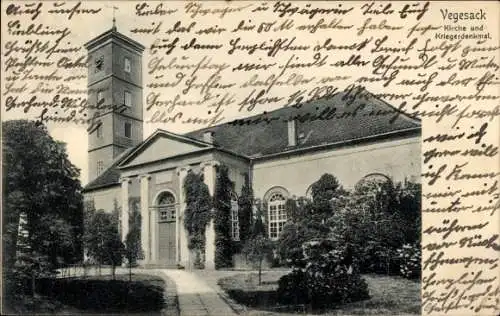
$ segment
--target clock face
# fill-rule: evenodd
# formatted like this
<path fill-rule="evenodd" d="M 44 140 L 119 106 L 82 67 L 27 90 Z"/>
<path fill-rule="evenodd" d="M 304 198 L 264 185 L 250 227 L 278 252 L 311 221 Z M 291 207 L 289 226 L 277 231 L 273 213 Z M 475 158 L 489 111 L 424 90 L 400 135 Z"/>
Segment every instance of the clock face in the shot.
<path fill-rule="evenodd" d="M 96 73 L 103 70 L 104 62 L 104 56 L 102 55 L 95 59 L 95 71 Z"/>

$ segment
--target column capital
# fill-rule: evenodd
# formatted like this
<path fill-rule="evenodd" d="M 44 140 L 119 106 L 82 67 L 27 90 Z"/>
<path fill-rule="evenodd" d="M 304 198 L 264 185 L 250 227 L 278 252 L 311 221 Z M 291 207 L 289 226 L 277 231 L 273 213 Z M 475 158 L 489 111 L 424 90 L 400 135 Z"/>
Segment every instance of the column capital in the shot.
<path fill-rule="evenodd" d="M 132 182 L 132 179 L 128 177 L 120 177 L 119 180 L 120 183 L 124 183 L 125 182 L 129 184 Z"/>
<path fill-rule="evenodd" d="M 147 179 L 145 180 L 151 180 L 151 175 L 149 174 L 143 174 L 138 177 L 141 179 L 141 180 L 145 178 Z"/>
<path fill-rule="evenodd" d="M 179 176 L 181 172 L 185 171 L 186 173 L 192 169 L 191 166 L 180 166 L 182 167 L 177 167 L 176 170 L 176 174 Z"/>
<path fill-rule="evenodd" d="M 220 162 L 213 160 L 208 160 L 210 161 L 205 161 L 200 164 L 200 165 L 202 168 L 209 167 L 215 167 L 220 165 Z"/>

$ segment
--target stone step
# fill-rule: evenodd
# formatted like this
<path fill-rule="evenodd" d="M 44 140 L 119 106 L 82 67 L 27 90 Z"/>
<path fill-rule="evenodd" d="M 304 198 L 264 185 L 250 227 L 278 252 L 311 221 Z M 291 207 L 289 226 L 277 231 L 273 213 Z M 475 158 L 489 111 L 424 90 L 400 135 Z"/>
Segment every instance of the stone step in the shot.
<path fill-rule="evenodd" d="M 151 269 L 182 269 L 182 267 L 176 264 L 158 263 L 149 263 L 147 264 L 143 264 L 138 267 L 138 268 Z"/>

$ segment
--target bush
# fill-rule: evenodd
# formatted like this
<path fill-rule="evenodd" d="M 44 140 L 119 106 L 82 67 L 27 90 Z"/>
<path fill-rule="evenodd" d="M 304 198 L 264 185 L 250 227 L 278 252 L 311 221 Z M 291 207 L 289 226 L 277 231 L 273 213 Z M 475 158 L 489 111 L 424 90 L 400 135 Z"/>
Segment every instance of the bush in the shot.
<path fill-rule="evenodd" d="M 150 311 L 162 309 L 164 303 L 163 288 L 159 286 L 148 285 L 140 282 L 131 282 L 119 280 L 51 279 L 42 279 L 38 285 L 37 292 L 55 299 L 61 303 L 75 307 L 82 310 L 87 310 L 103 312 L 137 311 Z"/>
<path fill-rule="evenodd" d="M 293 269 L 292 272 L 280 278 L 278 282 L 278 288 L 277 293 L 278 299 L 282 304 L 293 305 L 297 305 L 301 304 L 308 303 L 308 290 L 306 280 L 306 274 L 300 269 Z"/>
<path fill-rule="evenodd" d="M 304 248 L 306 266 L 304 270 L 295 270 L 280 279 L 278 290 L 280 301 L 285 304 L 309 304 L 314 309 L 333 307 L 337 304 L 341 304 L 369 298 L 368 291 L 368 285 L 362 278 L 349 250 L 346 247 L 334 249 L 333 244 L 327 240 L 305 243 Z"/>
<path fill-rule="evenodd" d="M 408 279 L 413 279 L 420 278 L 421 274 L 421 249 L 419 244 L 405 244 L 401 248 L 397 250 L 397 258 L 399 262 L 400 272 L 402 276 Z"/>

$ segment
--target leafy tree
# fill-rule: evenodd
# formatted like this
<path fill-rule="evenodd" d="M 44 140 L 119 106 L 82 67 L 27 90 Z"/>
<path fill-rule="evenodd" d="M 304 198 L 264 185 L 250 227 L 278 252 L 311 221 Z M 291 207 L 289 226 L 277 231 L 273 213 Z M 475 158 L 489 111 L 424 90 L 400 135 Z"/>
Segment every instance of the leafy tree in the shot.
<path fill-rule="evenodd" d="M 125 243 L 125 256 L 129 270 L 129 279 L 131 282 L 132 267 L 136 265 L 138 260 L 143 258 L 143 252 L 141 242 L 141 216 L 139 207 L 140 199 L 136 198 L 130 198 L 129 203 L 130 207 L 129 226 L 129 231 L 126 236 Z"/>
<path fill-rule="evenodd" d="M 405 243 L 420 243 L 421 233 L 421 183 L 406 182 L 405 186 L 399 183 L 396 186 L 398 206 L 398 213 L 403 223 L 404 227 L 406 227 L 404 234 Z"/>
<path fill-rule="evenodd" d="M 129 281 L 133 280 L 132 279 L 132 267 L 136 264 L 137 260 L 142 258 L 142 251 L 140 239 L 140 229 L 136 228 L 138 227 L 134 225 L 130 227 L 130 230 L 126 236 L 125 245 L 125 256 L 127 260 L 127 264 L 129 269 Z"/>
<path fill-rule="evenodd" d="M 90 226 L 86 229 L 85 240 L 89 255 L 95 259 L 100 268 L 102 264 L 108 264 L 112 265 L 113 278 L 114 277 L 116 266 L 121 264 L 124 253 L 124 247 L 121 241 L 118 231 L 118 226 L 112 214 L 104 212 L 103 210 L 97 210 L 89 220 Z"/>
<path fill-rule="evenodd" d="M 258 279 L 259 285 L 261 284 L 262 266 L 265 258 L 269 256 L 272 252 L 273 248 L 273 244 L 271 240 L 269 240 L 266 236 L 262 234 L 258 234 L 247 241 L 244 247 L 243 251 L 247 257 L 254 265 L 258 270 Z"/>
<path fill-rule="evenodd" d="M 251 239 L 254 238 L 259 235 L 266 236 L 267 236 L 267 230 L 265 227 L 263 220 L 263 212 L 261 208 L 262 207 L 257 208 L 257 209 L 255 221 L 251 231 Z"/>
<path fill-rule="evenodd" d="M 356 184 L 353 194 L 353 202 L 364 210 L 373 214 L 379 213 L 390 214 L 394 214 L 397 210 L 396 190 L 391 180 L 383 176 L 373 175 L 375 176 L 370 176 L 363 179 Z"/>
<path fill-rule="evenodd" d="M 245 181 L 242 187 L 240 196 L 238 200 L 238 215 L 240 238 L 241 242 L 243 243 L 251 237 L 252 218 L 253 208 L 253 191 L 250 183 L 248 174 L 245 174 Z"/>
<path fill-rule="evenodd" d="M 203 181 L 203 176 L 190 172 L 186 176 L 184 183 L 184 188 L 186 199 L 186 207 L 184 215 L 184 225 L 188 235 L 188 248 L 194 252 L 198 259 L 202 256 L 205 248 L 205 230 L 211 218 L 212 199 L 211 199 L 208 188 Z"/>
<path fill-rule="evenodd" d="M 216 251 L 214 260 L 216 269 L 231 267 L 232 263 L 231 230 L 231 188 L 232 184 L 228 174 L 228 170 L 226 166 L 222 165 L 218 166 L 215 190 L 214 195 L 214 202 L 215 214 L 214 218 L 215 240 Z"/>
<path fill-rule="evenodd" d="M 395 261 L 397 255 L 396 251 L 404 244 L 409 230 L 414 232 L 416 224 L 404 220 L 398 198 L 399 185 L 395 187 L 389 179 L 381 176 L 365 178 L 357 184 L 347 206 L 327 220 L 328 226 L 332 227 L 328 237 L 340 244 L 348 245 L 359 262 L 361 270 L 365 272 L 391 273 L 399 270 Z"/>
<path fill-rule="evenodd" d="M 297 267 L 302 267 L 304 263 L 303 244 L 313 240 L 320 240 L 326 238 L 330 230 L 330 226 L 327 223 L 329 218 L 344 208 L 348 201 L 348 192 L 343 190 L 337 179 L 332 174 L 323 174 L 319 180 L 312 184 L 312 201 L 305 198 L 298 198 L 296 201 L 291 199 L 287 200 L 287 211 L 289 220 L 279 237 L 278 244 L 278 252 L 281 258 L 291 265 Z"/>
<path fill-rule="evenodd" d="M 54 276 L 55 272 L 50 265 L 48 255 L 41 253 L 32 247 L 31 246 L 34 236 L 28 232 L 27 220 L 25 214 L 21 214 L 20 217 L 19 226 L 16 249 L 16 260 L 13 267 L 12 267 L 9 275 L 13 279 L 6 280 L 15 292 L 11 293 L 6 293 L 10 296 L 22 296 L 24 293 L 32 296 L 35 294 L 36 282 L 37 278 Z"/>
<path fill-rule="evenodd" d="M 40 270 L 40 275 L 63 264 L 81 261 L 82 249 L 83 211 L 83 203 L 79 178 L 79 170 L 69 161 L 64 143 L 55 141 L 48 133 L 46 127 L 33 121 L 19 120 L 2 122 L 3 164 L 4 188 L 3 197 L 3 262 L 4 280 L 11 280 L 15 262 L 19 266 L 25 260 L 17 260 L 18 246 L 18 228 L 21 214 L 26 217 L 25 229 L 27 233 L 26 240 L 26 246 L 32 254 L 38 254 L 31 259 L 38 258 L 45 261 L 38 261 L 37 265 Z M 65 241 L 55 250 L 54 242 Z M 41 232 L 51 233 L 48 241 L 46 235 Z M 72 242 L 67 242 L 68 237 Z"/>
<path fill-rule="evenodd" d="M 331 203 L 332 199 L 338 196 L 343 190 L 336 177 L 330 174 L 323 174 L 318 181 L 312 184 L 311 191 L 312 189 L 313 207 L 315 213 L 324 213 L 329 214 L 333 211 Z"/>
<path fill-rule="evenodd" d="M 318 240 L 324 238 L 327 234 L 330 228 L 324 223 L 306 218 L 301 221 L 295 222 L 290 222 L 285 225 L 278 241 L 278 252 L 281 258 L 285 260 L 290 265 L 297 267 L 302 267 L 304 263 L 303 246 L 304 243 L 312 240 Z"/>
<path fill-rule="evenodd" d="M 112 274 L 114 280 L 115 276 L 116 267 L 122 264 L 122 261 L 125 254 L 125 247 L 121 240 L 121 239 L 117 229 L 115 232 L 110 232 L 110 234 L 106 240 L 104 244 L 104 251 L 106 255 L 108 261 L 112 267 Z"/>

